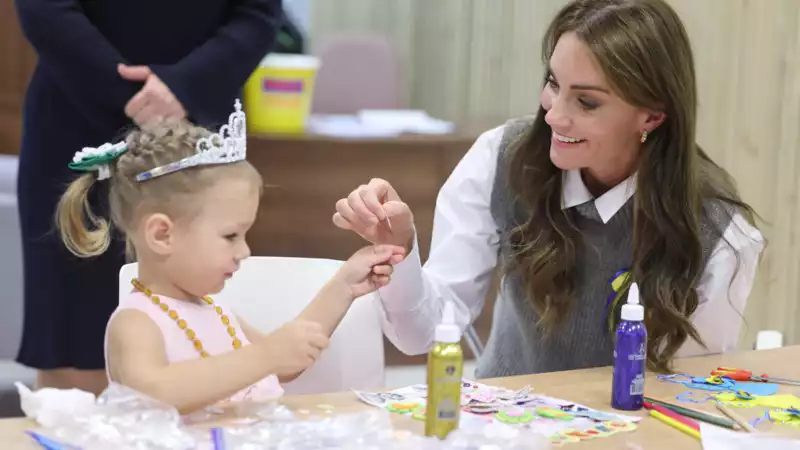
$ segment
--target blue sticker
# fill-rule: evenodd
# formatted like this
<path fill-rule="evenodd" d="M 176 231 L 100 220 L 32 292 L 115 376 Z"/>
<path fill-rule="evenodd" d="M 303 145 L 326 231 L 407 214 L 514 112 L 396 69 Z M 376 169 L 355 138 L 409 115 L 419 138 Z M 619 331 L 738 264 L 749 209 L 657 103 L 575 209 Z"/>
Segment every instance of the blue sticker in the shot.
<path fill-rule="evenodd" d="M 684 374 L 672 374 L 668 375 L 658 375 L 659 381 L 681 384 L 691 389 L 703 390 L 715 392 L 722 392 L 729 391 L 735 393 L 738 391 L 743 391 L 754 396 L 762 396 L 773 395 L 778 392 L 779 385 L 775 383 L 747 382 L 741 382 L 735 381 L 727 377 L 720 377 L 719 381 L 723 384 L 712 384 L 708 381 L 708 377 L 694 377 Z"/>

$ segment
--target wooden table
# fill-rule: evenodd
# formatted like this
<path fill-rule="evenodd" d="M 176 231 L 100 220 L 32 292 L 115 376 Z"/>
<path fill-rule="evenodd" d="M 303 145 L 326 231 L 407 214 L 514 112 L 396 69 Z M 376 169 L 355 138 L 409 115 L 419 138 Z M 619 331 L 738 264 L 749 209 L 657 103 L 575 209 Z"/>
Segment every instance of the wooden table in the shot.
<path fill-rule="evenodd" d="M 603 368 L 485 380 L 487 384 L 517 389 L 530 385 L 539 393 L 584 404 L 597 409 L 610 410 L 611 368 Z M 800 346 L 763 351 L 755 351 L 680 360 L 676 365 L 676 370 L 698 376 L 705 375 L 718 366 L 740 367 L 774 374 L 785 378 L 800 379 Z M 644 449 L 651 450 L 679 448 L 689 450 L 702 448 L 699 443 L 678 431 L 650 418 L 646 418 L 641 421 L 637 430 L 630 433 L 622 433 L 606 438 L 570 445 L 565 448 L 592 449 Z M 321 395 L 286 397 L 280 402 L 296 411 L 302 409 L 316 411 L 319 404 L 333 405 L 335 414 L 362 411 L 371 407 L 359 402 L 350 392 Z M 38 448 L 22 432 L 35 424 L 26 419 L 0 419 L 0 449 L 34 449 Z M 688 389 L 677 384 L 660 382 L 651 374 L 646 383 L 647 395 L 665 398 L 672 398 Z M 394 427 L 422 433 L 422 424 L 409 418 L 393 415 Z M 784 425 L 766 425 L 759 430 L 767 430 L 800 438 L 800 430 Z M 744 417 L 751 420 L 764 410 L 734 409 Z M 800 387 L 782 385 L 779 392 L 800 395 Z M 715 412 L 711 404 L 691 406 Z M 646 416 L 642 411 L 634 414 Z"/>

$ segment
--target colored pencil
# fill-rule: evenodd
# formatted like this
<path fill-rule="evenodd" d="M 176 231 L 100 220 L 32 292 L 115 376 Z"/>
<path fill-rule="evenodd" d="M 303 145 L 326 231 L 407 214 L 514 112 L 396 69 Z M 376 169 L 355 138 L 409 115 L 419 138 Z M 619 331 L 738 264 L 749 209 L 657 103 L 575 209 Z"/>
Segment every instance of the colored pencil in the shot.
<path fill-rule="evenodd" d="M 718 402 L 716 406 L 720 411 L 727 416 L 732 420 L 737 423 L 746 431 L 750 433 L 757 433 L 757 430 L 735 413 L 723 404 Z"/>
<path fill-rule="evenodd" d="M 666 408 L 691 418 L 697 420 L 730 429 L 737 430 L 741 429 L 741 427 L 733 421 L 725 417 L 694 409 L 677 405 L 661 400 L 649 397 L 644 397 L 645 400 L 651 403 L 660 405 Z"/>
<path fill-rule="evenodd" d="M 695 421 L 676 412 L 668 409 L 658 404 L 648 402 L 644 402 L 644 406 L 649 410 L 654 410 L 683 424 L 699 432 L 699 424 Z"/>
<path fill-rule="evenodd" d="M 650 410 L 650 415 L 660 421 L 700 441 L 701 437 L 700 432 L 659 412 L 655 410 Z"/>

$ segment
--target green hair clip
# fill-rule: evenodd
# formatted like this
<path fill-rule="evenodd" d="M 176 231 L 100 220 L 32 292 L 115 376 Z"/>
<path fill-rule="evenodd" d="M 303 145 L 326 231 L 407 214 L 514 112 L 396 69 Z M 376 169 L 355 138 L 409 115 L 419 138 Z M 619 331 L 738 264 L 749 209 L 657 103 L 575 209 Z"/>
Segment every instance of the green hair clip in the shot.
<path fill-rule="evenodd" d="M 67 166 L 74 171 L 87 172 L 98 171 L 98 180 L 108 179 L 111 174 L 109 165 L 128 149 L 127 144 L 124 140 L 115 144 L 107 143 L 97 148 L 87 147 L 75 153 L 72 162 Z"/>

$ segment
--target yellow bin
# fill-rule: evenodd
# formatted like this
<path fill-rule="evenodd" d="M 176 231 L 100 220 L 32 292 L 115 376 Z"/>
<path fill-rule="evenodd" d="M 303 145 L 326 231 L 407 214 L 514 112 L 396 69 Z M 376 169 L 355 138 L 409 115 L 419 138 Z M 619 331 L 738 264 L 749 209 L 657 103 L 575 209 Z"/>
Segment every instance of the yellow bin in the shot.
<path fill-rule="evenodd" d="M 304 131 L 306 120 L 310 112 L 315 80 L 320 63 L 318 58 L 308 55 L 272 53 L 266 56 L 245 84 L 244 95 L 244 106 L 247 117 L 248 131 L 258 133 L 296 133 Z"/>

